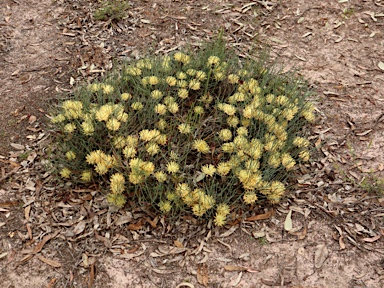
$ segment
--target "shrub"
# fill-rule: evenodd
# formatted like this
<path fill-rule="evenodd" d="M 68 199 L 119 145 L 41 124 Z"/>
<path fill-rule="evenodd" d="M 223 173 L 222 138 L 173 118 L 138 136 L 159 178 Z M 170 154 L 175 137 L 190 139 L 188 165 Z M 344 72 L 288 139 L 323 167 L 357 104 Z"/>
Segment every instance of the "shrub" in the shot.
<path fill-rule="evenodd" d="M 298 162 L 309 160 L 308 141 L 303 135 L 303 127 L 314 120 L 313 104 L 306 100 L 309 93 L 308 87 L 290 73 L 280 73 L 262 57 L 257 60 L 248 60 L 242 64 L 233 51 L 226 50 L 224 42 L 220 38 L 196 52 L 179 52 L 159 58 L 147 58 L 124 64 L 103 81 L 80 88 L 71 100 L 63 101 L 57 114 L 51 119 L 58 132 L 56 158 L 65 160 L 57 163 L 61 177 L 81 182 L 96 181 L 109 190 L 107 198 L 110 203 L 118 207 L 123 207 L 128 199 L 130 203 L 147 204 L 170 217 L 190 213 L 198 217 L 214 217 L 214 223 L 219 226 L 224 225 L 230 212 L 243 205 L 249 205 L 266 200 L 277 204 L 284 195 L 288 178 L 293 175 Z"/>
<path fill-rule="evenodd" d="M 109 0 L 103 2 L 101 7 L 100 7 L 94 12 L 94 16 L 95 20 L 103 20 L 101 21 L 110 20 L 119 20 L 123 19 L 126 15 L 127 10 L 131 7 L 130 6 L 126 0 Z"/>

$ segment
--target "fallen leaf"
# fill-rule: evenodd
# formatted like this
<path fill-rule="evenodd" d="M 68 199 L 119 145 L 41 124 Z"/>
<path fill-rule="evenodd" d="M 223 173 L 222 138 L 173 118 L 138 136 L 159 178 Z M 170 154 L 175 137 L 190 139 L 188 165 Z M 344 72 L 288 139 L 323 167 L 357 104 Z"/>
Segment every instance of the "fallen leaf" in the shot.
<path fill-rule="evenodd" d="M 44 236 L 42 240 L 43 241 L 38 242 L 34 248 L 32 253 L 35 254 L 39 253 L 42 249 L 45 244 L 50 240 L 57 236 L 59 234 L 59 230 L 58 230 L 53 233 L 45 236 Z"/>
<path fill-rule="evenodd" d="M 231 228 L 219 236 L 220 237 L 227 237 L 231 235 L 232 234 L 237 230 L 238 226 L 232 226 Z"/>
<path fill-rule="evenodd" d="M 121 216 L 115 221 L 115 225 L 118 225 L 119 226 L 127 223 L 131 221 L 132 221 L 132 216 L 123 215 Z"/>
<path fill-rule="evenodd" d="M 162 275 L 166 274 L 170 274 L 175 272 L 177 271 L 171 270 L 164 270 L 153 268 L 152 269 L 153 271 L 159 274 L 164 274 Z"/>
<path fill-rule="evenodd" d="M 51 280 L 48 285 L 47 288 L 51 288 L 54 287 L 55 281 L 56 283 L 56 278 L 55 278 L 51 279 Z"/>
<path fill-rule="evenodd" d="M 37 117 L 33 115 L 31 115 L 28 120 L 29 124 L 33 124 L 37 119 Z"/>
<path fill-rule="evenodd" d="M 274 213 L 274 211 L 272 210 L 269 211 L 263 214 L 259 214 L 254 216 L 249 217 L 244 220 L 249 221 L 265 220 L 270 218 Z"/>
<path fill-rule="evenodd" d="M 224 266 L 224 270 L 229 271 L 247 271 L 247 268 L 242 266 L 226 265 Z"/>
<path fill-rule="evenodd" d="M 289 211 L 286 217 L 284 224 L 284 228 L 287 232 L 288 231 L 292 230 L 293 227 L 292 222 L 291 215 L 292 217 L 292 210 L 289 210 Z"/>
<path fill-rule="evenodd" d="M 384 71 L 384 62 L 379 61 L 381 62 L 378 63 L 378 67 L 382 70 Z"/>
<path fill-rule="evenodd" d="M 108 248 L 111 248 L 112 246 L 112 245 L 109 239 L 100 235 L 99 236 L 96 232 L 95 234 L 95 238 L 100 241 L 104 243 L 103 244 Z"/>
<path fill-rule="evenodd" d="M 143 225 L 142 221 L 140 220 L 139 222 L 135 223 L 130 223 L 127 228 L 130 230 L 132 230 L 136 231 L 142 229 Z"/>
<path fill-rule="evenodd" d="M 179 248 L 184 248 L 183 244 L 179 241 L 178 240 L 174 240 L 174 245 Z"/>
<path fill-rule="evenodd" d="M 380 239 L 381 236 L 380 235 L 376 235 L 376 236 L 369 238 L 364 238 L 362 239 L 363 241 L 371 243 L 377 241 L 379 239 Z"/>
<path fill-rule="evenodd" d="M 90 275 L 89 279 L 88 288 L 92 288 L 93 286 L 94 281 L 95 277 L 95 263 L 92 263 L 90 267 Z"/>
<path fill-rule="evenodd" d="M 206 287 L 208 286 L 208 272 L 207 267 L 205 263 L 199 265 L 197 271 L 197 279 L 198 283 Z"/>
<path fill-rule="evenodd" d="M 175 287 L 177 288 L 188 287 L 192 288 L 196 287 L 192 284 L 187 282 L 183 282 L 179 284 Z"/>
<path fill-rule="evenodd" d="M 46 258 L 39 254 L 37 254 L 36 257 L 41 261 L 51 266 L 56 268 L 60 268 L 62 266 L 61 263 L 58 262 L 54 260 Z"/>
<path fill-rule="evenodd" d="M 328 252 L 329 253 L 327 248 L 326 245 L 322 244 L 321 244 L 316 247 L 315 256 L 315 268 L 319 269 L 320 268 L 321 268 L 328 256 Z"/>
<path fill-rule="evenodd" d="M 10 143 L 10 145 L 14 148 L 18 150 L 24 150 L 25 148 L 23 145 L 15 143 Z"/>
<path fill-rule="evenodd" d="M 76 234 L 74 235 L 77 235 L 83 232 L 85 228 L 86 224 L 86 221 L 82 220 L 83 221 L 78 222 L 74 229 L 73 228 L 73 232 Z"/>
<path fill-rule="evenodd" d="M 240 272 L 237 277 L 232 280 L 229 284 L 230 287 L 235 287 L 240 283 L 241 279 L 243 273 L 241 272 Z"/>
<path fill-rule="evenodd" d="M 31 206 L 29 205 L 26 207 L 25 207 L 24 211 L 24 215 L 26 220 L 29 221 L 30 215 Z"/>

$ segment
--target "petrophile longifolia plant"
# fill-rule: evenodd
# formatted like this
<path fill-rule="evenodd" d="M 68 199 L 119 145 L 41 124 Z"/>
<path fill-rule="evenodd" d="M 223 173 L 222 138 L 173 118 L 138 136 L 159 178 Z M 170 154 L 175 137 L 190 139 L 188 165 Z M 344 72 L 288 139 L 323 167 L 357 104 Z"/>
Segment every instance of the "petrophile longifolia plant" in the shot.
<path fill-rule="evenodd" d="M 303 82 L 290 73 L 279 73 L 263 59 L 240 61 L 233 51 L 226 50 L 224 42 L 219 39 L 196 52 L 176 52 L 168 56 L 148 58 L 126 63 L 104 80 L 81 88 L 71 99 L 62 102 L 57 113 L 51 119 L 57 129 L 57 159 L 65 159 L 56 163 L 61 177 L 81 182 L 96 181 L 108 191 L 107 199 L 112 205 L 123 208 L 128 200 L 144 205 L 149 203 L 154 209 L 171 217 L 188 213 L 201 217 L 213 217 L 216 226 L 224 225 L 230 212 L 235 209 L 264 201 L 278 203 L 286 191 L 286 180 L 293 175 L 297 164 L 310 160 L 309 142 L 303 135 L 303 127 L 314 120 L 313 104 L 307 100 L 310 92 Z"/>

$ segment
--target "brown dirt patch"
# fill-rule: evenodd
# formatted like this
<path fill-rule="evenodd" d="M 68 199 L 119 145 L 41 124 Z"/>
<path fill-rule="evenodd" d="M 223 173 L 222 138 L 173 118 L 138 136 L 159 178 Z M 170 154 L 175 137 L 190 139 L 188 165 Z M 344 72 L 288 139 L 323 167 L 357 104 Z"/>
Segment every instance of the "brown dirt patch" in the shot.
<path fill-rule="evenodd" d="M 361 182 L 366 176 L 383 177 L 383 150 L 384 72 L 377 64 L 384 61 L 383 23 L 383 1 L 324 1 L 314 4 L 303 0 L 277 1 L 210 1 L 132 1 L 126 18 L 118 22 L 98 22 L 93 20 L 92 13 L 98 5 L 96 1 L 35 1 L 5 0 L 0 9 L 0 118 L 3 124 L 0 129 L 0 222 L 0 262 L 2 287 L 200 287 L 208 279 L 208 287 L 383 287 L 384 276 L 383 261 L 383 199 L 373 192 L 361 189 Z M 165 53 L 186 45 L 198 46 L 201 41 L 212 37 L 219 29 L 223 29 L 229 43 L 243 55 L 249 53 L 252 45 L 270 45 L 273 54 L 284 60 L 289 67 L 300 67 L 302 75 L 311 83 L 318 94 L 316 98 L 320 118 L 313 130 L 313 141 L 319 144 L 319 159 L 303 169 L 303 176 L 297 188 L 276 208 L 273 216 L 261 221 L 246 221 L 234 226 L 233 234 L 225 236 L 226 231 L 193 222 L 166 225 L 158 218 L 138 212 L 109 213 L 104 199 L 96 188 L 85 190 L 55 181 L 45 168 L 46 148 L 49 144 L 45 115 L 59 93 L 74 85 L 100 77 L 113 67 L 112 60 L 135 58 L 150 52 Z M 293 210 L 292 218 L 294 230 L 288 233 L 283 229 L 288 210 Z M 128 229 L 141 219 L 146 219 L 139 230 Z M 252 214 L 262 214 L 268 211 L 256 207 Z M 43 244 L 49 235 L 53 238 Z"/>

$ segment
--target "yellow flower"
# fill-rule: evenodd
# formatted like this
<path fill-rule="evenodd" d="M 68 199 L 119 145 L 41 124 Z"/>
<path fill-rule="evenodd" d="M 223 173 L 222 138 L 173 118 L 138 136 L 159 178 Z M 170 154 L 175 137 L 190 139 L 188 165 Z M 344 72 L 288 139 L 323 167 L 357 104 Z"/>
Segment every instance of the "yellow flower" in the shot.
<path fill-rule="evenodd" d="M 171 103 L 168 105 L 168 111 L 174 114 L 178 112 L 179 110 L 178 104 L 175 102 Z"/>
<path fill-rule="evenodd" d="M 228 215 L 230 212 L 230 208 L 227 204 L 223 203 L 222 203 L 218 205 L 217 206 L 216 210 L 218 215 L 219 214 L 220 214 L 224 216 Z"/>
<path fill-rule="evenodd" d="M 162 183 L 166 181 L 167 180 L 167 176 L 164 172 L 160 171 L 159 171 L 155 173 L 154 172 L 154 176 L 158 182 Z"/>
<path fill-rule="evenodd" d="M 223 214 L 216 213 L 214 221 L 215 226 L 216 226 L 220 227 L 225 225 L 226 221 L 226 216 L 222 215 Z"/>
<path fill-rule="evenodd" d="M 167 106 L 163 104 L 158 104 L 154 107 L 154 111 L 158 114 L 161 115 L 165 115 L 167 112 Z"/>
<path fill-rule="evenodd" d="M 64 132 L 68 133 L 72 133 L 76 128 L 76 125 L 72 123 L 69 123 L 65 125 L 64 128 Z"/>
<path fill-rule="evenodd" d="M 209 57 L 207 61 L 207 66 L 210 67 L 213 65 L 216 65 L 220 63 L 220 58 L 216 56 L 213 56 L 213 55 Z"/>
<path fill-rule="evenodd" d="M 274 168 L 278 168 L 281 163 L 281 159 L 279 153 L 276 152 L 274 153 L 273 154 L 269 156 L 268 160 L 268 164 L 272 167 Z"/>
<path fill-rule="evenodd" d="M 60 123 L 66 120 L 65 116 L 61 114 L 59 114 L 51 118 L 51 122 L 54 123 Z"/>
<path fill-rule="evenodd" d="M 236 147 L 234 143 L 232 142 L 228 142 L 230 143 L 224 143 L 221 147 L 223 151 L 224 152 L 228 153 L 232 153 L 234 152 Z"/>
<path fill-rule="evenodd" d="M 183 99 L 189 98 L 188 97 L 188 90 L 183 88 L 181 88 L 180 90 L 179 88 L 178 95 L 179 97 Z"/>
<path fill-rule="evenodd" d="M 179 170 L 179 165 L 174 161 L 170 161 L 167 165 L 166 167 L 168 172 L 171 173 L 177 173 Z"/>
<path fill-rule="evenodd" d="M 269 94 L 265 96 L 266 101 L 269 103 L 270 103 L 274 102 L 275 98 L 276 97 L 272 94 Z"/>
<path fill-rule="evenodd" d="M 281 157 L 281 161 L 283 166 L 288 170 L 292 169 L 295 165 L 296 164 L 294 159 L 292 158 L 290 154 L 286 153 L 283 153 Z"/>
<path fill-rule="evenodd" d="M 114 92 L 114 87 L 110 85 L 104 84 L 103 83 L 102 88 L 103 92 L 106 94 L 110 94 Z"/>
<path fill-rule="evenodd" d="M 212 177 L 216 171 L 216 168 L 211 164 L 206 164 L 208 165 L 203 165 L 201 171 L 205 174 Z"/>
<path fill-rule="evenodd" d="M 163 130 L 167 127 L 167 124 L 166 120 L 162 119 L 160 119 L 155 125 L 158 129 Z"/>
<path fill-rule="evenodd" d="M 205 103 L 208 104 L 210 104 L 213 100 L 213 96 L 208 93 L 207 93 L 203 95 L 200 100 Z"/>
<path fill-rule="evenodd" d="M 152 65 L 150 60 L 148 59 L 141 59 L 136 63 L 136 67 L 140 68 L 141 69 L 145 68 L 150 70 L 151 68 L 152 70 Z"/>
<path fill-rule="evenodd" d="M 100 90 L 101 88 L 101 84 L 97 83 L 94 83 L 89 85 L 88 84 L 87 89 L 91 92 L 96 92 Z"/>
<path fill-rule="evenodd" d="M 156 138 L 156 142 L 160 145 L 164 145 L 163 146 L 167 144 L 167 135 L 163 134 L 161 135 L 160 136 Z"/>
<path fill-rule="evenodd" d="M 62 105 L 63 110 L 64 108 L 64 114 L 67 119 L 76 119 L 80 118 L 83 114 L 82 110 L 83 106 L 82 102 L 81 101 L 77 101 L 67 100 Z"/>
<path fill-rule="evenodd" d="M 186 71 L 186 75 L 187 74 L 190 76 L 195 76 L 197 72 L 197 70 L 193 69 L 189 69 Z"/>
<path fill-rule="evenodd" d="M 177 82 L 177 79 L 176 78 L 172 76 L 170 76 L 166 77 L 166 80 L 165 80 L 168 85 L 171 86 L 175 86 Z"/>
<path fill-rule="evenodd" d="M 225 176 L 231 171 L 231 167 L 230 163 L 226 162 L 220 162 L 217 166 L 217 173 L 221 176 Z"/>
<path fill-rule="evenodd" d="M 180 80 L 177 82 L 177 86 L 180 88 L 186 88 L 188 86 L 188 82 L 185 80 Z"/>
<path fill-rule="evenodd" d="M 135 110 L 139 111 L 143 109 L 144 105 L 140 102 L 135 102 L 131 104 L 131 108 L 134 110 Z"/>
<path fill-rule="evenodd" d="M 177 187 L 176 188 L 176 194 L 180 197 L 184 198 L 187 197 L 188 194 L 190 194 L 191 190 L 187 183 L 179 183 Z"/>
<path fill-rule="evenodd" d="M 282 183 L 278 181 L 273 181 L 270 186 L 271 192 L 271 194 L 278 195 L 278 196 L 282 196 L 284 194 L 285 190 L 285 185 Z"/>
<path fill-rule="evenodd" d="M 147 153 L 148 153 L 152 156 L 153 156 L 160 152 L 160 148 L 158 144 L 156 143 L 149 143 L 146 145 L 146 149 Z"/>
<path fill-rule="evenodd" d="M 243 199 L 246 204 L 252 204 L 256 202 L 257 200 L 258 199 L 256 194 L 254 193 L 256 192 L 250 191 L 246 191 L 244 195 L 243 194 Z"/>
<path fill-rule="evenodd" d="M 194 79 L 192 79 L 189 83 L 189 88 L 193 90 L 199 90 L 200 88 L 200 82 L 198 80 Z"/>
<path fill-rule="evenodd" d="M 199 81 L 202 81 L 206 79 L 206 73 L 203 71 L 197 71 L 196 74 L 195 79 Z"/>
<path fill-rule="evenodd" d="M 309 111 L 302 111 L 301 115 L 305 118 L 308 122 L 313 123 L 315 119 L 315 116 L 313 112 Z"/>
<path fill-rule="evenodd" d="M 245 168 L 253 173 L 259 172 L 258 171 L 258 170 L 260 167 L 260 162 L 256 160 L 251 159 L 251 160 L 246 161 L 245 164 Z"/>
<path fill-rule="evenodd" d="M 179 158 L 178 154 L 174 151 L 172 150 L 170 153 L 169 157 L 171 158 L 169 159 L 176 160 Z"/>
<path fill-rule="evenodd" d="M 177 197 L 177 195 L 175 193 L 171 192 L 167 192 L 166 196 L 169 201 L 172 201 L 176 199 Z"/>
<path fill-rule="evenodd" d="M 139 135 L 141 140 L 148 142 L 152 140 L 156 140 L 160 137 L 161 133 L 159 130 L 155 129 L 150 130 L 146 129 L 145 129 L 141 131 L 140 131 Z"/>
<path fill-rule="evenodd" d="M 97 150 L 89 153 L 86 157 L 86 162 L 89 164 L 95 164 L 100 163 L 105 156 L 105 155 L 101 150 Z"/>
<path fill-rule="evenodd" d="M 166 96 L 168 97 L 165 97 L 163 101 L 165 105 L 168 105 L 175 102 L 175 98 L 171 96 Z"/>
<path fill-rule="evenodd" d="M 60 172 L 61 177 L 64 178 L 68 178 L 66 179 L 70 178 L 71 172 L 72 171 L 67 168 L 63 168 Z"/>
<path fill-rule="evenodd" d="M 163 97 L 163 93 L 159 90 L 153 90 L 151 93 L 151 97 L 154 99 L 161 99 Z"/>
<path fill-rule="evenodd" d="M 137 76 L 141 75 L 142 71 L 138 67 L 131 66 L 127 67 L 126 72 L 126 73 L 133 76 Z"/>
<path fill-rule="evenodd" d="M 154 76 L 150 76 L 148 79 L 148 83 L 151 85 L 156 85 L 160 82 L 159 81 L 158 77 Z"/>
<path fill-rule="evenodd" d="M 188 124 L 183 124 L 185 123 L 178 125 L 178 129 L 180 133 L 185 134 L 190 134 L 192 130 L 190 125 Z"/>
<path fill-rule="evenodd" d="M 161 212 L 166 213 L 170 211 L 172 207 L 171 203 L 168 201 L 160 201 L 159 206 L 159 207 L 161 211 Z"/>
<path fill-rule="evenodd" d="M 235 145 L 237 149 L 243 149 L 247 148 L 248 143 L 247 139 L 243 136 L 236 136 L 233 141 L 233 142 Z"/>
<path fill-rule="evenodd" d="M 214 75 L 214 79 L 218 81 L 221 81 L 225 79 L 225 74 L 222 72 L 216 72 Z"/>
<path fill-rule="evenodd" d="M 247 136 L 248 134 L 248 129 L 245 127 L 240 127 L 236 130 L 237 134 L 237 135 L 242 136 Z"/>
<path fill-rule="evenodd" d="M 121 123 L 116 119 L 114 118 L 112 118 L 108 120 L 106 124 L 107 129 L 108 129 L 112 131 L 117 131 L 120 127 Z"/>
<path fill-rule="evenodd" d="M 204 215 L 206 211 L 206 209 L 202 206 L 204 205 L 196 204 L 194 206 L 193 204 L 192 210 L 194 215 L 198 217 L 200 217 Z"/>
<path fill-rule="evenodd" d="M 237 84 L 239 81 L 239 76 L 234 74 L 229 74 L 228 77 L 228 82 L 231 84 Z"/>
<path fill-rule="evenodd" d="M 199 139 L 200 140 L 195 140 L 193 143 L 193 148 L 197 150 L 197 151 L 205 154 L 210 152 L 210 148 L 206 141 Z"/>
<path fill-rule="evenodd" d="M 127 144 L 126 143 L 125 137 L 121 136 L 118 136 L 112 139 L 112 143 L 115 148 L 120 149 L 125 148 L 123 147 Z"/>
<path fill-rule="evenodd" d="M 96 112 L 95 116 L 97 120 L 101 122 L 101 121 L 105 121 L 105 123 L 113 112 L 113 105 L 110 104 L 112 103 L 108 103 L 100 107 L 100 109 Z"/>
<path fill-rule="evenodd" d="M 107 199 L 108 203 L 109 203 L 116 206 L 116 207 L 121 208 L 125 205 L 126 201 L 126 199 L 124 195 L 119 193 L 110 193 L 107 195 Z"/>
<path fill-rule="evenodd" d="M 235 116 L 231 116 L 227 118 L 227 122 L 230 127 L 236 127 L 239 123 L 239 118 Z"/>
<path fill-rule="evenodd" d="M 126 101 L 132 98 L 132 95 L 129 93 L 122 93 L 121 96 L 120 96 L 123 101 Z"/>
<path fill-rule="evenodd" d="M 71 151 L 69 151 L 65 154 L 67 159 L 69 160 L 73 160 L 77 157 L 76 156 L 75 152 Z"/>
<path fill-rule="evenodd" d="M 310 142 L 305 138 L 301 137 L 296 137 L 293 141 L 293 145 L 294 145 L 299 148 L 304 148 L 308 147 Z"/>
<path fill-rule="evenodd" d="M 106 164 L 102 162 L 103 163 L 99 163 L 97 164 L 95 169 L 96 173 L 100 174 L 98 175 L 103 175 L 107 173 L 109 169 L 108 166 L 107 164 L 106 166 Z"/>
<path fill-rule="evenodd" d="M 144 175 L 139 174 L 135 173 L 131 173 L 129 176 L 129 182 L 135 185 L 138 184 L 142 183 L 145 179 Z"/>
<path fill-rule="evenodd" d="M 135 148 L 133 147 L 128 146 L 124 148 L 122 152 L 125 157 L 127 158 L 131 158 L 135 157 L 135 156 L 137 152 Z"/>
<path fill-rule="evenodd" d="M 184 64 L 188 64 L 190 61 L 190 57 L 187 55 L 181 52 L 178 52 L 174 54 L 174 59 L 179 62 L 182 62 Z"/>
<path fill-rule="evenodd" d="M 200 115 L 204 114 L 204 108 L 200 106 L 195 106 L 194 108 L 194 112 L 198 115 Z"/>
<path fill-rule="evenodd" d="M 137 136 L 134 136 L 131 135 L 127 136 L 125 141 L 127 146 L 129 146 L 134 147 L 138 145 L 138 140 Z"/>
<path fill-rule="evenodd" d="M 222 129 L 219 133 L 219 138 L 224 141 L 228 141 L 232 139 L 232 132 L 228 129 Z"/>
<path fill-rule="evenodd" d="M 125 180 L 124 176 L 120 173 L 116 173 L 112 175 L 110 179 L 110 184 L 112 193 L 122 193 L 124 190 L 125 189 L 124 184 L 125 184 Z"/>
<path fill-rule="evenodd" d="M 232 105 L 224 103 L 219 103 L 218 105 L 218 109 L 219 109 L 225 113 L 230 116 L 233 116 L 236 112 L 236 107 L 235 107 Z"/>
<path fill-rule="evenodd" d="M 167 71 L 168 70 L 170 69 L 170 65 L 169 65 L 171 61 L 171 58 L 169 56 L 165 56 L 163 59 L 162 64 L 162 68 Z"/>
<path fill-rule="evenodd" d="M 155 167 L 153 163 L 148 161 L 142 163 L 141 168 L 145 173 L 143 173 L 147 176 L 151 175 L 153 172 Z"/>
<path fill-rule="evenodd" d="M 176 78 L 180 80 L 184 80 L 188 77 L 187 76 L 184 72 L 180 71 L 176 73 Z"/>
<path fill-rule="evenodd" d="M 84 171 L 83 171 L 81 175 L 81 180 L 84 181 L 88 182 L 89 181 L 92 179 L 92 172 L 88 170 Z"/>
<path fill-rule="evenodd" d="M 302 150 L 299 154 L 299 156 L 302 160 L 306 162 L 309 161 L 310 157 L 310 154 L 308 150 Z"/>

